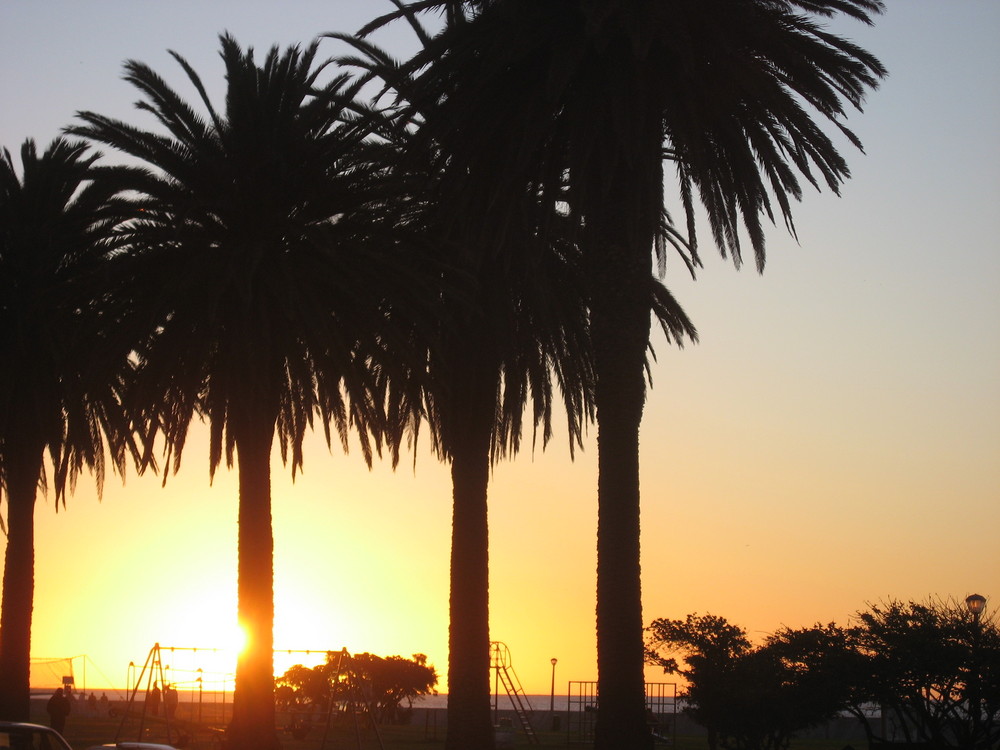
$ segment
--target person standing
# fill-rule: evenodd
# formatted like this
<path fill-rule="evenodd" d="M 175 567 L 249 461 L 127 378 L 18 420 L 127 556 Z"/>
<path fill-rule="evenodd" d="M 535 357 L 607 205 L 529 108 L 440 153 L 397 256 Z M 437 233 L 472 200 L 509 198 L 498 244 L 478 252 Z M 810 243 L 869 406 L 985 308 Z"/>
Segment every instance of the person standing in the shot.
<path fill-rule="evenodd" d="M 149 710 L 152 716 L 158 716 L 161 697 L 161 692 L 157 682 L 153 682 L 153 687 L 148 696 L 147 701 Z"/>
<path fill-rule="evenodd" d="M 173 720 L 177 709 L 179 696 L 177 690 L 170 684 L 165 684 L 163 692 L 163 696 L 165 715 L 168 720 Z"/>
<path fill-rule="evenodd" d="M 71 705 L 62 688 L 58 688 L 50 698 L 47 703 L 47 711 L 49 715 L 51 727 L 61 734 L 64 732 L 66 720 L 71 710 Z"/>

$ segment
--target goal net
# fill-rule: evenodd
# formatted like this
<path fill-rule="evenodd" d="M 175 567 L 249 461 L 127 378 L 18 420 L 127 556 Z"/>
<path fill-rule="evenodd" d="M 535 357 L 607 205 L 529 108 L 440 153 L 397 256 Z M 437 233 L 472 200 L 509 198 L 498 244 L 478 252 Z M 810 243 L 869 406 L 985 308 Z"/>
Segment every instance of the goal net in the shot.
<path fill-rule="evenodd" d="M 75 688 L 75 683 L 73 667 L 74 657 L 68 658 L 34 658 L 30 660 L 30 687 L 34 690 L 50 689 L 54 690 L 60 687 L 71 686 Z"/>

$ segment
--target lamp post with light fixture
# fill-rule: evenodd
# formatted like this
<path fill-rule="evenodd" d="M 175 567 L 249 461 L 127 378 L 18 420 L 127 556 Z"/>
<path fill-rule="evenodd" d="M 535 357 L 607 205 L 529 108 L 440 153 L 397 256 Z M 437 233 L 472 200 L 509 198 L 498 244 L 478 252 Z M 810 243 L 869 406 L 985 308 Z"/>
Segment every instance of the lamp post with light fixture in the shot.
<path fill-rule="evenodd" d="M 555 669 L 558 659 L 553 657 L 550 661 L 552 667 L 551 678 L 550 706 L 550 712 L 554 712 L 554 702 L 555 680 Z"/>
<path fill-rule="evenodd" d="M 555 714 L 554 709 L 555 677 L 555 670 L 558 659 L 553 657 L 550 661 L 552 669 L 551 674 L 550 708 L 550 713 L 552 717 L 552 730 L 556 732 L 559 728 L 559 721 Z"/>
<path fill-rule="evenodd" d="M 199 666 L 196 671 L 198 675 L 196 679 L 198 686 L 199 697 L 198 700 L 198 719 L 199 723 L 202 722 L 203 696 L 203 669 Z"/>
<path fill-rule="evenodd" d="M 979 649 L 981 637 L 981 626 L 980 619 L 987 602 L 986 598 L 978 594 L 972 594 L 965 599 L 965 603 L 973 619 L 973 628 L 971 650 L 971 659 L 970 682 L 968 687 L 970 710 L 972 722 L 972 744 L 974 747 L 978 740 L 981 726 L 980 681 Z"/>

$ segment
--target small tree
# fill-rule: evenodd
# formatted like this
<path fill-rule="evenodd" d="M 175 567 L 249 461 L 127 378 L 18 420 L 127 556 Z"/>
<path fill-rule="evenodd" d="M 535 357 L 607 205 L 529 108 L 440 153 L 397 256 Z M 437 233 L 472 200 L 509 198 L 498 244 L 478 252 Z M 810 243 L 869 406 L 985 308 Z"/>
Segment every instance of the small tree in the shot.
<path fill-rule="evenodd" d="M 299 708 L 309 706 L 326 708 L 331 695 L 332 686 L 331 681 L 331 655 L 328 655 L 328 663 L 311 668 L 298 664 L 291 667 L 280 677 L 276 679 L 276 697 L 288 708 Z"/>
<path fill-rule="evenodd" d="M 381 657 L 364 652 L 351 657 L 345 652 L 330 652 L 326 663 L 310 668 L 296 664 L 275 681 L 282 694 L 291 690 L 288 700 L 289 705 L 309 705 L 326 707 L 331 699 L 350 704 L 361 702 L 366 703 L 377 723 L 402 723 L 406 715 L 399 711 L 400 703 L 406 700 L 410 709 L 414 698 L 435 693 L 434 688 L 438 680 L 435 668 L 427 663 L 427 656 L 415 653 L 411 660 L 400 656 Z"/>
<path fill-rule="evenodd" d="M 842 640 L 842 634 L 834 625 L 796 631 L 786 630 L 770 638 L 761 646 L 752 645 L 744 630 L 717 616 L 691 614 L 684 620 L 657 619 L 647 630 L 647 661 L 663 667 L 665 672 L 682 675 L 688 682 L 684 697 L 688 703 L 687 713 L 707 729 L 710 748 L 729 750 L 781 750 L 787 747 L 797 732 L 821 724 L 834 716 L 845 704 L 843 683 L 826 679 L 823 669 L 828 642 Z"/>
<path fill-rule="evenodd" d="M 924 742 L 939 748 L 966 748 L 984 750 L 1000 746 L 1000 631 L 995 613 L 976 621 L 962 604 L 954 601 L 921 603 L 890 601 L 857 613 L 856 623 L 847 629 L 847 646 L 854 663 L 850 710 L 862 723 L 870 740 L 891 738 L 890 731 L 908 742 Z M 874 704 L 881 707 L 881 725 L 874 726 L 868 709 Z"/>
<path fill-rule="evenodd" d="M 411 660 L 400 656 L 379 657 L 373 654 L 363 653 L 351 657 L 348 669 L 348 685 L 358 689 L 368 700 L 378 722 L 388 724 L 404 723 L 409 712 L 400 712 L 399 708 L 402 701 L 407 700 L 407 709 L 412 708 L 413 699 L 422 696 L 432 694 L 438 678 L 434 666 L 428 665 L 426 655 L 414 654 Z"/>

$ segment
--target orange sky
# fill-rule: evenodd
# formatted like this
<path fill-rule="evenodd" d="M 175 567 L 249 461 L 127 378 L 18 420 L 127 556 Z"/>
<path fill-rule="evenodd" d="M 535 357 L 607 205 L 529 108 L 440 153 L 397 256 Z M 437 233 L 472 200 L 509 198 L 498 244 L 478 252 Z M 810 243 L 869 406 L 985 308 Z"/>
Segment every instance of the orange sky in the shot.
<path fill-rule="evenodd" d="M 702 343 L 679 352 L 660 343 L 642 435 L 643 560 L 646 619 L 712 612 L 761 635 L 780 627 L 846 619 L 869 601 L 1000 593 L 1000 315 L 998 258 L 1000 170 L 998 83 L 1000 8 L 993 0 L 971 0 L 960 7 L 916 0 L 894 5 L 874 30 L 846 29 L 885 60 L 893 76 L 853 123 L 868 154 L 847 153 L 855 175 L 840 198 L 810 195 L 797 213 L 800 245 L 773 231 L 766 275 L 734 271 L 704 248 L 708 266 L 693 284 L 674 263 L 666 279 L 701 331 Z M 87 477 L 57 516 L 50 499 L 38 501 L 34 657 L 89 656 L 88 683 L 124 682 L 130 660 L 142 664 L 153 644 L 206 648 L 226 646 L 235 620 L 236 476 L 223 471 L 209 487 L 205 441 L 191 438 L 181 473 L 161 488 L 159 478 L 130 476 L 124 488 L 111 476 L 100 504 Z M 425 454 L 394 473 L 382 463 L 369 473 L 358 453 L 329 455 L 318 437 L 310 442 L 303 475 L 292 485 L 288 472 L 274 465 L 276 644 L 279 648 L 367 650 L 381 655 L 426 653 L 443 678 L 446 671 L 450 484 L 447 470 Z M 355 28 L 374 11 L 371 3 L 342 0 L 333 3 L 235 4 L 148 6 L 141 20 L 106 2 L 85 12 L 66 2 L 56 14 L 31 4 L 0 7 L 0 101 L 0 144 L 13 150 L 28 134 L 46 142 L 82 107 L 134 119 L 132 90 L 117 78 L 122 59 L 136 56 L 177 80 L 166 47 L 186 55 L 206 80 L 220 76 L 215 34 L 227 27 L 246 45 L 306 41 L 320 31 Z M 526 454 L 497 468 L 491 490 L 492 636 L 509 644 L 515 669 L 529 693 L 548 693 L 552 657 L 558 658 L 557 685 L 596 678 L 594 635 L 596 472 L 593 432 L 585 452 L 571 465 L 561 433 L 546 454 Z M 345 20 L 325 16 L 331 5 Z"/>

